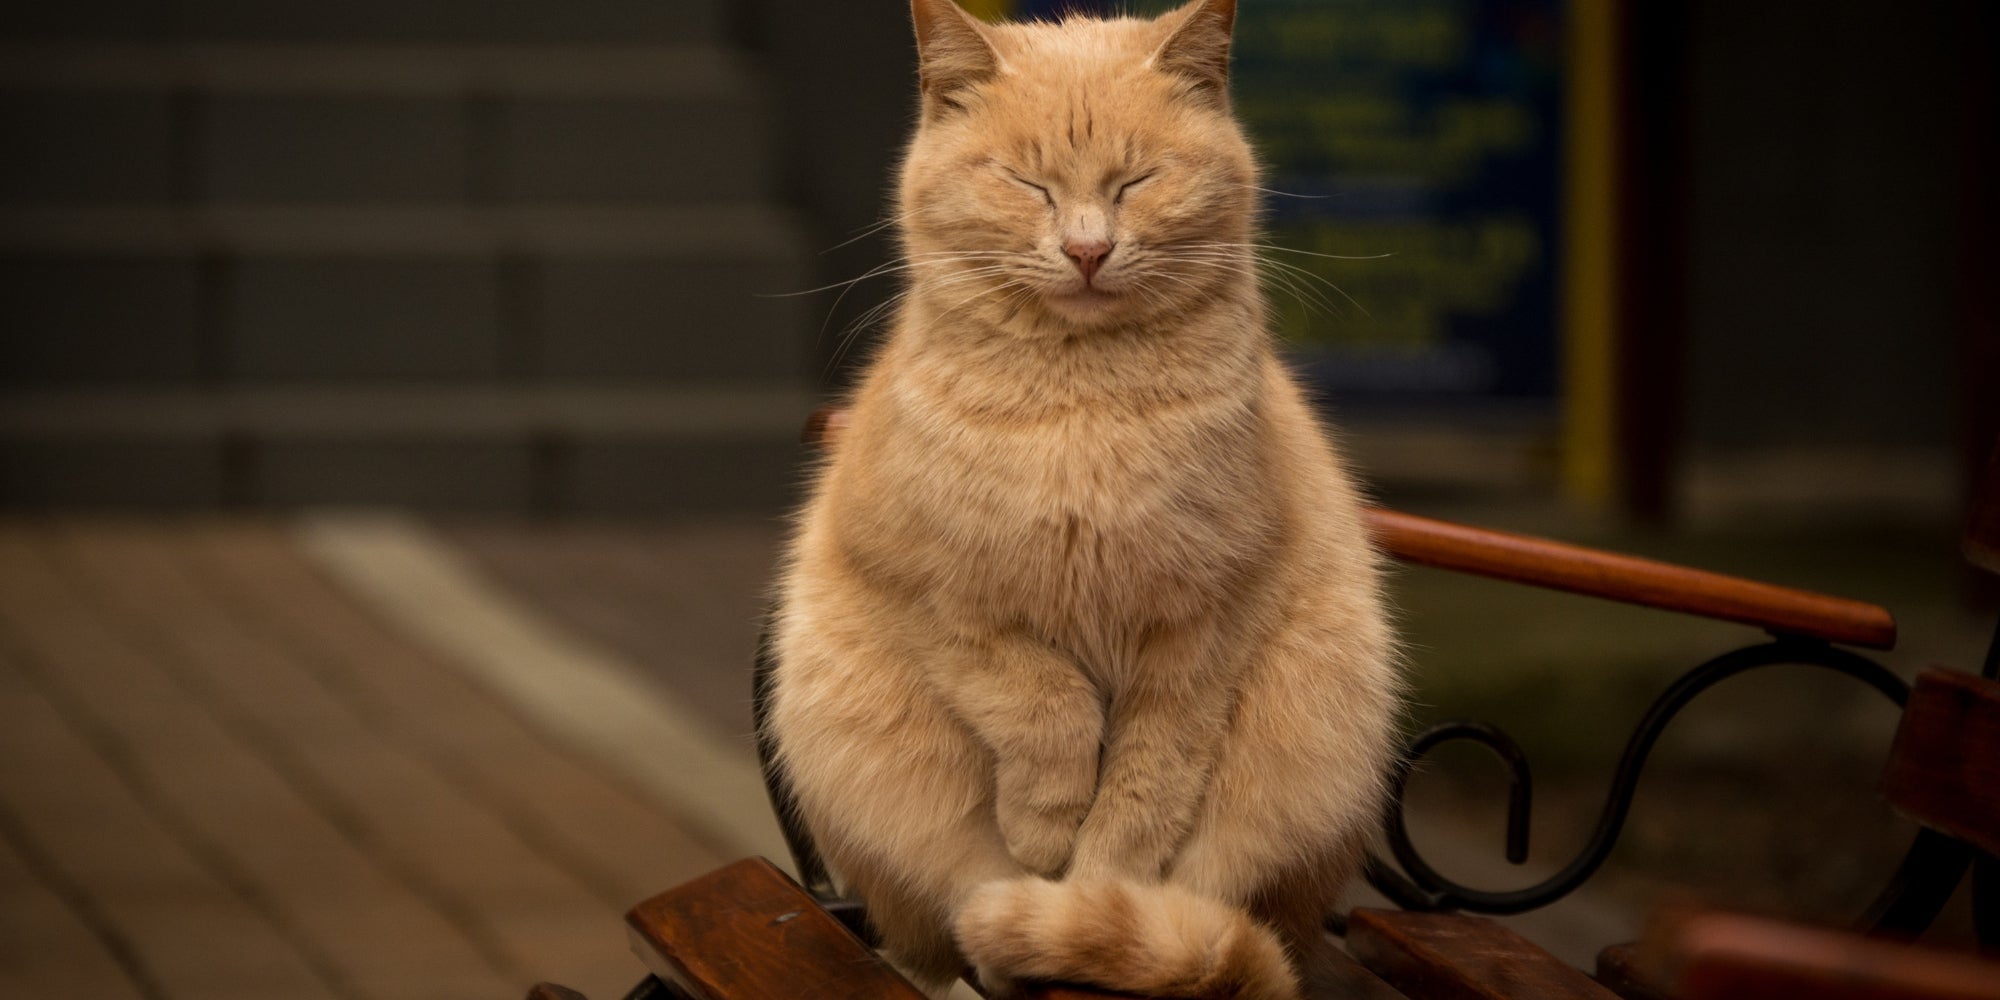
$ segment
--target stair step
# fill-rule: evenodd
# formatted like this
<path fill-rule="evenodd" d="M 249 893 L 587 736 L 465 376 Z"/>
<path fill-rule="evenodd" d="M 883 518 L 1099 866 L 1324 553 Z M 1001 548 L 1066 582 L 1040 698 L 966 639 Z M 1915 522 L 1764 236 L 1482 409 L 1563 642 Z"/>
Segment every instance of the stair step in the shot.
<path fill-rule="evenodd" d="M 333 256 L 392 254 L 410 256 L 522 253 L 758 260 L 800 256 L 805 234 L 790 212 L 771 205 L 724 203 L 686 206 L 580 207 L 344 206 L 0 207 L 0 253 L 115 253 L 184 256 L 218 253 Z"/>
<path fill-rule="evenodd" d="M 783 295 L 809 286 L 809 260 L 792 219 L 776 209 L 744 206 L 672 210 L 248 209 L 0 210 L 0 330 L 0 384 L 263 379 L 498 378 L 518 376 L 673 380 L 795 378 L 805 374 L 817 301 Z"/>
<path fill-rule="evenodd" d="M 0 396 L 0 434 L 139 436 L 153 432 L 192 435 L 252 435 L 364 437 L 437 436 L 498 438 L 552 435 L 651 437 L 778 437 L 795 442 L 807 416 L 819 405 L 816 394 L 804 384 L 762 383 L 693 387 L 665 384 L 613 386 L 574 384 L 468 386 L 376 383 L 338 386 L 295 385 L 206 388 L 23 390 Z"/>
<path fill-rule="evenodd" d="M 727 48 L 694 44 L 638 44 L 622 39 L 615 45 L 452 45 L 184 43 L 29 43 L 0 41 L 0 88 L 30 90 L 159 90 L 228 93 L 326 93 L 389 96 L 452 96 L 470 93 L 589 97 L 728 98 L 760 86 L 760 76 L 741 54 Z"/>
<path fill-rule="evenodd" d="M 768 103 L 758 74 L 727 50 L 686 46 L 548 47 L 494 46 L 431 47 L 238 45 L 25 45 L 0 46 L 0 146 L 33 153 L 0 160 L 0 202 L 345 202 L 728 201 L 767 197 L 776 184 Z"/>
<path fill-rule="evenodd" d="M 0 396 L 0 506 L 35 507 L 75 505 L 141 507 L 392 505 L 423 509 L 638 514 L 722 511 L 775 514 L 796 501 L 799 476 L 797 429 L 816 401 L 804 388 L 771 383 L 717 389 L 532 387 L 466 388 L 381 385 L 336 389 L 290 388 L 133 392 L 40 392 Z"/>
<path fill-rule="evenodd" d="M 0 11 L 0 37 L 34 39 L 269 39 L 326 41 L 381 40 L 414 42 L 452 40 L 607 42 L 718 40 L 728 33 L 724 0 L 420 0 L 341 0 L 337 3 L 276 3 L 260 0 L 66 0 L 61 3 L 15 3 Z"/>

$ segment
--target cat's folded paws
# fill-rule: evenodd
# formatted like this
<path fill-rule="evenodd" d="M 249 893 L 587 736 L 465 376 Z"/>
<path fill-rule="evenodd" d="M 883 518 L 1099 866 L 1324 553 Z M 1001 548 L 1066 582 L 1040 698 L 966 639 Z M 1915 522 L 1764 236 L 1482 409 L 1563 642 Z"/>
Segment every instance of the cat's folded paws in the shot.
<path fill-rule="evenodd" d="M 970 979 L 979 991 L 990 1000 L 1001 1000 L 1019 995 L 1021 991 L 1019 982 L 991 968 L 975 964 Z"/>
<path fill-rule="evenodd" d="M 1029 871 L 1054 878 L 1067 866 L 1074 848 L 1078 832 L 1088 808 L 1088 802 L 1071 808 L 1034 810 L 1023 808 L 1000 808 L 998 818 L 1002 834 L 1011 856 Z"/>

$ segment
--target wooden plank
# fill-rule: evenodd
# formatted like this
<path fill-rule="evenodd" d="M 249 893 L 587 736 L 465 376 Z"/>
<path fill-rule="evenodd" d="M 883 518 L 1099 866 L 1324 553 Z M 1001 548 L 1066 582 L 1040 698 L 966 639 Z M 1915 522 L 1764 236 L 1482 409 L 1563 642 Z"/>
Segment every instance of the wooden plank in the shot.
<path fill-rule="evenodd" d="M 815 1000 L 925 1000 L 923 995 L 817 904 L 807 892 L 763 858 L 752 858 L 737 862 L 640 903 L 626 916 L 636 949 L 656 974 L 709 999 L 784 997 Z"/>
<path fill-rule="evenodd" d="M 1660 971 L 1647 961 L 1647 953 L 1634 943 L 1608 946 L 1599 953 L 1595 978 L 1603 985 L 1626 1000 L 1670 1000 L 1660 984 Z"/>
<path fill-rule="evenodd" d="M 1827 1000 L 2000 1000 L 2000 961 L 1834 931 L 1811 929 L 1764 919 L 1727 914 L 1702 914 L 1674 923 L 1666 960 L 1673 972 L 1674 996 L 1687 1000 L 1763 1000 L 1774 997 L 1810 997 Z"/>
<path fill-rule="evenodd" d="M 1897 631 L 1893 616 L 1879 606 L 1554 541 L 1471 527 L 1377 508 L 1366 513 L 1372 535 L 1383 550 L 1402 561 L 1648 607 L 1741 623 L 1768 630 L 1875 649 L 1894 648 Z M 823 448 L 832 447 L 847 425 L 848 414 L 837 408 L 822 408 L 807 423 L 804 439 Z"/>
<path fill-rule="evenodd" d="M 0 804 L 5 804 L 10 848 L 34 856 L 36 869 L 61 888 L 71 909 L 88 919 L 118 966 L 106 978 L 122 973 L 143 997 L 219 996 L 255 985 L 261 995 L 334 1000 L 342 997 L 297 935 L 274 923 L 267 909 L 244 897 L 219 858 L 190 843 L 183 825 L 163 814 L 156 797 L 130 779 L 131 769 L 107 751 L 104 727 L 75 713 L 80 696 L 50 683 L 54 677 L 100 703 L 129 701 L 151 706 L 174 696 L 170 685 L 150 685 L 144 672 L 126 678 L 114 650 L 95 641 L 105 630 L 104 622 L 80 610 L 75 599 L 29 546 L 27 533 L 0 527 Z M 124 757 L 158 752 L 159 746 L 138 726 L 126 726 Z M 97 975 L 72 975 L 68 995 L 97 995 L 78 992 Z"/>
<path fill-rule="evenodd" d="M 511 986 L 546 978 L 569 981 L 599 993 L 628 986 L 642 970 L 613 934 L 589 928 L 610 926 L 622 907 L 599 900 L 415 749 L 389 739 L 346 703 L 297 649 L 279 640 L 244 606 L 225 603 L 196 572 L 189 528 L 89 523 L 58 530 L 52 551 L 64 558 L 70 574 L 165 674 L 190 693 L 190 718 L 174 720 L 140 767 L 168 806 L 182 811 L 190 830 L 228 855 L 343 975 L 364 991 L 432 984 L 433 993 L 453 993 L 490 980 Z M 366 905 L 322 906 L 333 892 L 346 892 Z"/>
<path fill-rule="evenodd" d="M 1345 951 L 1328 941 L 1328 946 L 1306 961 L 1302 976 L 1305 996 L 1311 1000 L 1403 1000 L 1404 995 Z"/>
<path fill-rule="evenodd" d="M 742 523 L 666 524 L 536 524 L 484 522 L 433 526 L 511 589 L 557 621 L 621 654 L 633 664 L 670 681 L 672 689 L 726 732 L 749 732 L 752 726 L 742 667 L 753 657 L 771 574 L 784 533 L 780 524 L 760 520 Z M 739 850 L 698 869 L 703 872 L 744 852 Z M 675 884 L 677 880 L 648 883 L 648 889 Z"/>
<path fill-rule="evenodd" d="M 1300 971 L 1303 996 L 1308 1000 L 1407 1000 L 1404 995 L 1367 968 L 1329 939 L 1304 960 Z M 1023 1000 L 1127 1000 L 1134 994 L 1102 990 L 1092 987 L 1067 984 L 1024 984 L 1019 996 Z"/>
<path fill-rule="evenodd" d="M 1883 790 L 1893 806 L 1920 823 L 1971 844 L 1991 855 L 2000 855 L 2000 682 L 1953 671 L 1929 669 L 1920 672 L 1902 717 L 1883 778 Z"/>
<path fill-rule="evenodd" d="M 1615 1000 L 1615 995 L 1527 939 L 1487 919 L 1459 914 L 1356 909 L 1349 917 L 1348 948 L 1368 968 L 1406 995 L 1432 1000 Z"/>
<path fill-rule="evenodd" d="M 526 1000 L 588 1000 L 583 994 L 559 985 L 544 982 L 538 983 L 528 991 Z"/>
<path fill-rule="evenodd" d="M 338 590 L 273 530 L 264 527 L 208 526 L 196 534 L 201 578 L 223 600 L 255 619 L 318 670 L 328 685 L 383 734 L 383 741 L 403 744 L 432 762 L 555 863 L 591 889 L 614 916 L 628 906 L 636 890 L 675 884 L 720 865 L 730 857 L 692 833 L 693 828 L 581 757 L 554 742 L 432 650 L 414 644 Z"/>

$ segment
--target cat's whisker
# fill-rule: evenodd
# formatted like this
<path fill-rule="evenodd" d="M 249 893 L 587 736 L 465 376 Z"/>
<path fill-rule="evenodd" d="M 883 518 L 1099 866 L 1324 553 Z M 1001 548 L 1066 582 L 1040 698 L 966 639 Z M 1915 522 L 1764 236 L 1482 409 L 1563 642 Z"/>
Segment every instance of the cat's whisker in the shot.
<path fill-rule="evenodd" d="M 1270 250 L 1336 260 L 1359 261 L 1387 259 L 1397 255 L 1393 252 L 1368 255 L 1351 255 L 1333 254 L 1304 250 L 1271 243 L 1203 243 L 1187 245 L 1214 248 L 1243 248 L 1255 250 Z"/>
<path fill-rule="evenodd" d="M 918 267 L 937 266 L 972 260 L 1010 260 L 1016 255 L 1005 253 L 972 251 L 916 255 L 928 259 L 914 260 L 902 258 L 884 263 L 855 278 L 802 292 L 784 293 L 762 296 L 772 298 L 795 297 L 840 288 L 840 293 L 828 309 L 817 336 L 817 340 L 824 341 L 828 326 L 849 292 L 860 283 L 871 278 L 900 273 L 914 273 Z M 878 320 L 890 304 L 901 301 L 905 293 L 898 293 L 878 303 L 846 326 L 837 336 L 839 340 L 825 374 L 829 374 L 840 362 L 861 331 Z M 999 264 L 972 270 L 998 273 Z M 958 280 L 959 275 L 944 280 Z"/>
<path fill-rule="evenodd" d="M 936 319 L 941 321 L 964 307 L 981 299 L 1002 291 L 1006 291 L 1013 288 L 1019 288 L 1030 292 L 1034 291 L 1033 287 L 1020 284 L 1016 282 L 1005 282 L 989 288 L 984 289 L 944 310 L 937 315 Z"/>
<path fill-rule="evenodd" d="M 1314 281 L 1330 289 L 1363 315 L 1372 318 L 1372 314 L 1357 300 L 1336 283 L 1314 271 L 1284 262 L 1266 259 L 1265 263 L 1273 266 L 1284 272 Z"/>
<path fill-rule="evenodd" d="M 945 253 L 916 255 L 919 259 L 900 258 L 880 264 L 856 277 L 805 290 L 777 293 L 759 293 L 758 298 L 782 298 L 797 297 L 848 288 L 866 280 L 920 267 L 939 266 L 957 261 L 972 260 L 997 260 L 1010 259 L 1015 255 L 1009 254 L 972 252 Z"/>
<path fill-rule="evenodd" d="M 1339 195 L 1327 194 L 1313 195 L 1290 192 L 1254 185 L 1242 185 L 1245 189 L 1276 196 L 1300 199 L 1318 200 L 1339 197 Z"/>
<path fill-rule="evenodd" d="M 834 350 L 822 374 L 822 378 L 829 377 L 839 366 L 865 331 L 873 326 L 910 296 L 909 289 L 904 289 L 875 304 L 847 324 L 840 333 Z"/>
<path fill-rule="evenodd" d="M 898 225 L 906 220 L 912 213 L 903 213 L 891 218 L 883 219 L 864 227 L 849 239 L 820 251 L 820 255 L 830 253 L 867 238 L 889 227 Z"/>
<path fill-rule="evenodd" d="M 1336 284 L 1317 272 L 1289 262 L 1258 255 L 1255 259 L 1265 266 L 1264 277 L 1279 284 L 1303 302 L 1307 294 L 1331 311 L 1337 312 L 1333 302 L 1304 282 L 1309 281 L 1326 287 L 1338 294 L 1350 305 L 1365 316 L 1371 315 L 1368 310 Z M 1224 252 L 1218 249 L 1179 254 L 1179 259 L 1206 261 L 1213 265 L 1234 267 L 1244 263 L 1240 255 L 1213 256 Z M 1204 246 L 1233 249 L 1257 246 L 1251 244 L 1192 244 L 1188 246 Z"/>
<path fill-rule="evenodd" d="M 1306 310 L 1308 314 L 1330 318 L 1339 315 L 1341 310 L 1335 302 L 1296 275 L 1279 270 L 1267 270 L 1263 272 L 1264 279 L 1273 287 L 1286 293 Z"/>
<path fill-rule="evenodd" d="M 1001 323 L 1011 322 L 1034 297 L 1037 290 L 1032 286 L 1022 285 L 1019 289 L 1001 303 L 1005 310 Z"/>
<path fill-rule="evenodd" d="M 861 334 L 910 297 L 910 290 L 906 288 L 872 306 L 846 324 L 838 335 L 838 343 L 824 374 L 828 374 L 839 365 Z M 982 267 L 974 268 L 928 282 L 927 288 L 943 288 L 991 277 L 1011 270 L 1010 266 L 990 264 Z M 969 253 L 936 255 L 944 259 L 926 262 L 894 262 L 875 270 L 884 274 L 899 270 L 909 270 L 920 263 L 948 263 L 1011 255 Z M 828 322 L 840 303 L 838 298 L 828 313 Z M 821 337 L 825 337 L 826 327 L 822 325 Z"/>

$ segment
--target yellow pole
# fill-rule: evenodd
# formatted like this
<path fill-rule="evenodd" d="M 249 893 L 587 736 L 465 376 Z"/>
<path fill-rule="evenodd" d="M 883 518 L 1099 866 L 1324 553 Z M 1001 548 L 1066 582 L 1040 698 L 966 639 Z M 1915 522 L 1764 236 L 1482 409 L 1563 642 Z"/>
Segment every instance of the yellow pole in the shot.
<path fill-rule="evenodd" d="M 988 22 L 998 21 L 1011 15 L 1013 11 L 1013 0 L 958 0 L 962 8 L 974 16 Z"/>
<path fill-rule="evenodd" d="M 1568 7 L 1568 77 L 1565 102 L 1565 260 L 1563 264 L 1563 306 L 1564 376 L 1561 481 L 1565 497 L 1584 506 L 1601 510 L 1616 501 L 1616 342 L 1618 290 L 1617 120 L 1618 18 L 1616 0 L 1572 0 Z"/>

